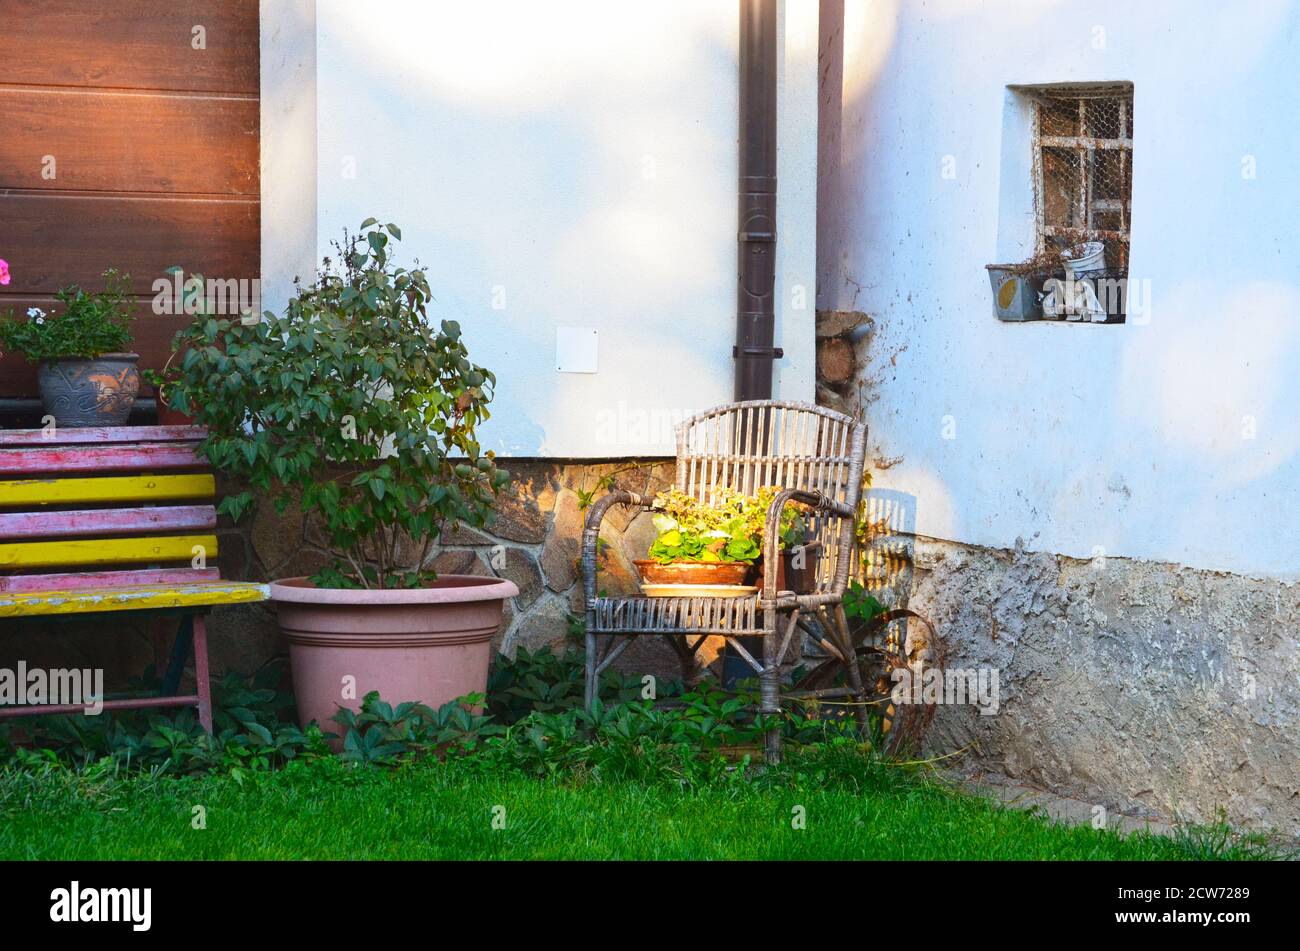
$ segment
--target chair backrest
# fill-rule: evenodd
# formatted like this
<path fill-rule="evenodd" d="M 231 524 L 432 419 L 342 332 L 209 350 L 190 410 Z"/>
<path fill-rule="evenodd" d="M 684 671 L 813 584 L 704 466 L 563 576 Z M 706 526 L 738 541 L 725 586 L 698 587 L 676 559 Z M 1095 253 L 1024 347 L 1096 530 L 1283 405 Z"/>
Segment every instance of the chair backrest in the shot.
<path fill-rule="evenodd" d="M 725 486 L 750 496 L 764 486 L 815 491 L 856 510 L 861 497 L 866 445 L 866 425 L 848 416 L 813 404 L 767 400 L 742 402 L 719 406 L 684 420 L 677 429 L 676 488 L 704 502 L 714 502 L 717 488 Z M 849 554 L 852 550 L 853 521 L 832 515 L 813 519 L 812 534 L 819 547 L 817 570 L 818 590 L 824 590 L 850 570 Z"/>
<path fill-rule="evenodd" d="M 189 425 L 0 431 L 0 592 L 28 592 L 145 584 L 191 583 L 218 579 L 214 475 L 194 450 L 207 431 Z"/>

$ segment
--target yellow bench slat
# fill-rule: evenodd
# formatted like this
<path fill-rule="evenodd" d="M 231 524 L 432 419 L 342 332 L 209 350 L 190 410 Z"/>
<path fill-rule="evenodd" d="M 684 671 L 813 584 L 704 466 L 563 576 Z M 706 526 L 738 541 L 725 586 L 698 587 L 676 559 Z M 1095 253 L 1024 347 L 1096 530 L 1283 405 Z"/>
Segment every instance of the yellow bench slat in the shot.
<path fill-rule="evenodd" d="M 211 474 L 185 474 L 177 475 L 117 476 L 93 478 L 39 479 L 0 481 L 0 506 L 11 507 L 25 505 L 103 503 L 208 498 L 215 496 L 215 477 Z"/>
<path fill-rule="evenodd" d="M 247 582 L 213 582 L 175 585 L 144 585 L 15 594 L 0 594 L 0 618 L 61 615 L 99 612 L 202 607 L 258 602 L 269 598 L 269 585 Z"/>
<path fill-rule="evenodd" d="M 185 535 L 104 539 L 74 539 L 55 541 L 0 544 L 0 568 L 37 568 L 82 565 L 127 564 L 193 560 L 194 548 L 201 545 L 205 559 L 215 559 L 218 553 L 217 537 L 213 535 Z"/>

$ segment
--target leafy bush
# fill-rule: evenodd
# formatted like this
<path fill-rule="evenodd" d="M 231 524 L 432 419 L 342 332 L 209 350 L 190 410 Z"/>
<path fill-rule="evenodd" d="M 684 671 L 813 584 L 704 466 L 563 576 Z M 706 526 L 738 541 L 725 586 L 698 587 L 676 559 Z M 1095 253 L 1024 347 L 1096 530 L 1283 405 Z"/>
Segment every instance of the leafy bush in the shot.
<path fill-rule="evenodd" d="M 443 320 L 439 329 L 430 328 L 426 306 L 432 295 L 424 271 L 394 265 L 389 240 L 400 240 L 400 229 L 370 220 L 362 223 L 362 234 L 344 237 L 335 262 L 327 257 L 314 285 L 301 287 L 282 317 L 267 312 L 259 323 L 210 317 L 197 320 L 174 339 L 173 350 L 185 352 L 169 393 L 169 404 L 211 430 L 198 450 L 215 465 L 250 487 L 223 500 L 221 510 L 237 519 L 251 508 L 257 495 L 270 497 L 280 512 L 293 503 L 320 519 L 337 560 L 312 580 L 320 586 L 381 588 L 422 585 L 433 576 L 422 568 L 430 547 L 447 524 L 485 525 L 492 518 L 494 499 L 510 478 L 478 444 L 475 427 L 486 419 L 496 377 L 471 362 L 458 323 Z"/>
<path fill-rule="evenodd" d="M 38 363 L 67 358 L 89 358 L 126 350 L 132 339 L 129 327 L 133 317 L 130 278 L 112 269 L 104 272 L 105 290 L 91 294 L 77 285 L 66 286 L 54 295 L 62 306 L 49 316 L 38 308 L 29 309 L 26 321 L 10 317 L 0 322 L 0 349 L 22 351 L 30 362 Z"/>

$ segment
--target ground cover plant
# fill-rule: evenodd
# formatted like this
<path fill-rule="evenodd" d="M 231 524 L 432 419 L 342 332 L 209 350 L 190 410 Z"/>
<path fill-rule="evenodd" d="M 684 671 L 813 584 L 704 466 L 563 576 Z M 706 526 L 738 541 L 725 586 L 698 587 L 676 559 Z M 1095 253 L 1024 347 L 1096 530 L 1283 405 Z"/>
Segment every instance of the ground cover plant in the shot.
<path fill-rule="evenodd" d="M 764 766 L 757 748 L 765 724 L 744 711 L 745 701 L 712 688 L 676 694 L 669 710 L 638 699 L 640 683 L 611 674 L 596 712 L 582 710 L 578 654 L 541 651 L 495 665 L 489 695 L 433 709 L 368 697 L 359 713 L 342 715 L 327 727 L 342 743 L 335 752 L 321 729 L 300 730 L 285 718 L 288 699 L 277 687 L 281 672 L 269 667 L 250 680 L 230 675 L 219 684 L 216 739 L 199 731 L 191 713 L 50 719 L 0 733 L 0 858 L 972 858 L 1168 859 L 1272 857 L 1264 840 L 1238 837 L 1224 827 L 1202 827 L 1171 838 L 1064 826 L 958 791 L 922 763 L 890 761 L 875 755 L 838 720 L 790 718 L 786 762 Z"/>

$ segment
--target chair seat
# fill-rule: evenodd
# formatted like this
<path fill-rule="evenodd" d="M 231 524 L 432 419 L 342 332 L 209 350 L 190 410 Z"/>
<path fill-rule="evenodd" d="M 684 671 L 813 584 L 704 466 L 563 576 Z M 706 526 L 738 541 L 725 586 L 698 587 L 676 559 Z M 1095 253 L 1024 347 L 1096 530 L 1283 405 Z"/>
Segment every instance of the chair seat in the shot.
<path fill-rule="evenodd" d="M 750 635 L 762 632 L 763 616 L 757 594 L 745 597 L 699 597 L 630 597 L 622 598 L 600 597 L 594 600 L 594 633 L 715 634 Z"/>
<path fill-rule="evenodd" d="M 250 582 L 215 581 L 202 583 L 140 585 L 0 594 L 0 618 L 61 615 L 138 610 L 158 610 L 226 605 L 262 601 L 269 597 L 269 585 Z"/>

